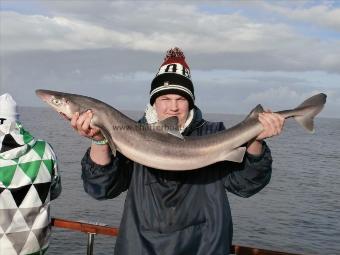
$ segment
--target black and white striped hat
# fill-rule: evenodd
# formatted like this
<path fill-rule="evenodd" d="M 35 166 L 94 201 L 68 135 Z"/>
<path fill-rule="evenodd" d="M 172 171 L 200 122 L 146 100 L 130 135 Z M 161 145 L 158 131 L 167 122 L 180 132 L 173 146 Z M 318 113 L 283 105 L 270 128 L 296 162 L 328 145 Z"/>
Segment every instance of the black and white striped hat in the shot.
<path fill-rule="evenodd" d="M 185 57 L 183 53 L 179 48 L 175 47 L 175 48 L 168 50 L 163 62 L 151 84 L 150 97 L 150 104 L 153 105 L 156 98 L 162 95 L 167 94 L 178 94 L 185 97 L 188 101 L 190 110 L 194 107 L 194 102 L 195 98 L 194 93 L 194 88 L 191 80 L 190 69 L 185 60 Z"/>

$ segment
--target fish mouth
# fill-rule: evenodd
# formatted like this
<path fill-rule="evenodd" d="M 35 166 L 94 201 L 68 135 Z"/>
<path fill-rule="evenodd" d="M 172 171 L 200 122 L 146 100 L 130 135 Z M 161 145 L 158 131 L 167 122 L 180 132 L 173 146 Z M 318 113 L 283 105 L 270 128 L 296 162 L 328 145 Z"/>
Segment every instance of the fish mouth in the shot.
<path fill-rule="evenodd" d="M 65 120 L 69 121 L 72 119 L 66 115 L 66 114 L 62 112 L 58 112 Z"/>

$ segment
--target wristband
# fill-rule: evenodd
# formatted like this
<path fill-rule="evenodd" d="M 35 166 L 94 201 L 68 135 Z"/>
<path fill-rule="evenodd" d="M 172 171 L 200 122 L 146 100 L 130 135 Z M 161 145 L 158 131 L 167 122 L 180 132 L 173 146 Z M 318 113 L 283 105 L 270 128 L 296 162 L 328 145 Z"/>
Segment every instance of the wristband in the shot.
<path fill-rule="evenodd" d="M 95 141 L 97 140 L 92 140 L 92 144 L 93 143 L 97 145 L 104 145 L 108 144 L 108 140 L 106 139 L 102 139 L 104 140 Z"/>

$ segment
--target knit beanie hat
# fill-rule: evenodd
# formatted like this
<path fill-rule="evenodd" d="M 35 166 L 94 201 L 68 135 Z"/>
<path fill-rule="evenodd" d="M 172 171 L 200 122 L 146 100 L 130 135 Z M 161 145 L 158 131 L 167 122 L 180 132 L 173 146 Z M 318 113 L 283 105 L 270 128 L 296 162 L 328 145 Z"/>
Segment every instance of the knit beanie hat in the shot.
<path fill-rule="evenodd" d="M 17 105 L 16 103 L 10 94 L 6 93 L 0 96 L 0 124 L 3 124 L 4 121 L 12 121 L 10 122 L 16 121 L 18 120 Z"/>
<path fill-rule="evenodd" d="M 153 105 L 157 97 L 167 94 L 176 94 L 180 95 L 184 97 L 188 100 L 189 104 L 189 109 L 192 109 L 194 106 L 194 102 L 195 98 L 194 93 L 194 88 L 191 80 L 190 69 L 187 63 L 186 63 L 184 54 L 179 48 L 175 47 L 175 48 L 168 50 L 164 59 L 164 61 L 161 65 L 156 76 L 153 80 L 151 84 L 150 97 L 150 104 Z"/>

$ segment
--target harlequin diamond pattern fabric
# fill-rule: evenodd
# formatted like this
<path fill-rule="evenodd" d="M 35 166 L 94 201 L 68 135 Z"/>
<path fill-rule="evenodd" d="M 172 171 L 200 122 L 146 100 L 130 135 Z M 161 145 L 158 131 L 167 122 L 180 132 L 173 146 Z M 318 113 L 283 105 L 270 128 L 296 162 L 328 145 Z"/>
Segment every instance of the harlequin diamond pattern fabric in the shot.
<path fill-rule="evenodd" d="M 52 178 L 57 174 L 57 167 L 54 153 L 49 144 L 41 140 L 36 140 L 18 124 L 11 132 L 1 135 L 0 171 L 0 254 L 9 255 L 26 254 L 42 254 L 47 250 L 50 233 L 50 216 L 49 212 L 50 196 L 50 190 Z"/>

